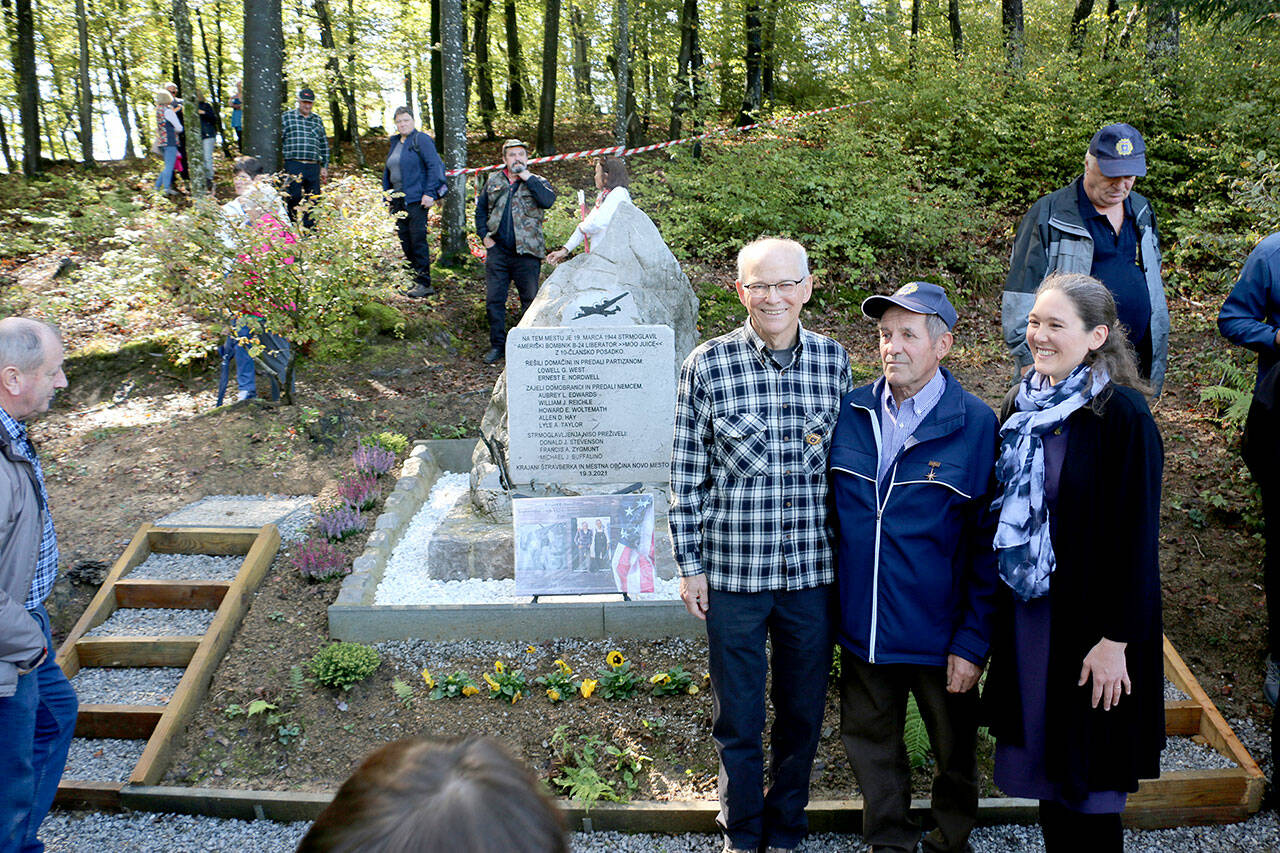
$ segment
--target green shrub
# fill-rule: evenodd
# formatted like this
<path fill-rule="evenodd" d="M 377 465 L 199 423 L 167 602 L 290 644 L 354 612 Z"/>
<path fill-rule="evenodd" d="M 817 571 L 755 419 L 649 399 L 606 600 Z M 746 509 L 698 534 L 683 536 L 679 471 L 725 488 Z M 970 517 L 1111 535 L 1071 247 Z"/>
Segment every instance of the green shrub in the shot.
<path fill-rule="evenodd" d="M 360 439 L 360 444 L 367 446 L 382 448 L 398 456 L 406 452 L 409 446 L 409 440 L 407 436 L 395 432 L 385 431 L 368 435 Z"/>
<path fill-rule="evenodd" d="M 357 643 L 338 642 L 324 648 L 309 661 L 308 667 L 314 681 L 323 685 L 348 690 L 355 684 L 373 674 L 380 664 L 380 657 L 374 648 Z"/>

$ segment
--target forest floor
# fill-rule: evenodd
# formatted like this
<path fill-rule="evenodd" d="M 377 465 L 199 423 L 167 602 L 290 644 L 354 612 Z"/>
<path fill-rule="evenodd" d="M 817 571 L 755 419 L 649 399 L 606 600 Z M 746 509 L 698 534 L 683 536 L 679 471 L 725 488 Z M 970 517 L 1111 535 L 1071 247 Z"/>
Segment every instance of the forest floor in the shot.
<path fill-rule="evenodd" d="M 372 340 L 360 357 L 344 362 L 300 365 L 294 407 L 236 407 L 213 414 L 217 377 L 212 363 L 182 376 L 156 354 L 127 347 L 104 347 L 93 316 L 50 316 L 65 330 L 69 386 L 31 426 L 44 464 L 64 562 L 78 582 L 61 581 L 50 603 L 58 633 L 65 634 L 94 593 L 92 568 L 111 565 L 139 526 L 209 494 L 332 494 L 359 434 L 392 429 L 415 439 L 474 437 L 500 369 L 479 361 L 486 348 L 482 269 L 473 265 L 437 274 L 435 298 L 395 301 L 410 319 L 404 337 Z M 598 697 L 551 705 L 539 694 L 510 705 L 480 699 L 429 702 L 416 665 L 392 661 L 346 694 L 300 682 L 291 673 L 327 642 L 326 611 L 339 585 L 305 583 L 289 570 L 283 550 L 260 588 L 203 705 L 187 730 L 166 783 L 311 790 L 336 788 L 374 743 L 407 735 L 458 736 L 480 732 L 497 735 L 547 777 L 559 771 L 567 747 L 554 737 L 558 726 L 569 747 L 615 747 L 654 759 L 639 772 L 634 796 L 664 798 L 714 797 L 716 765 L 711 743 L 709 693 L 609 702 Z M 1271 711 L 1261 697 L 1265 627 L 1257 501 L 1250 493 L 1235 441 L 1199 400 L 1199 388 L 1220 382 L 1225 344 L 1214 327 L 1217 306 L 1174 297 L 1170 368 L 1163 397 L 1153 407 L 1166 447 L 1161 543 L 1165 631 L 1223 714 L 1269 726 Z M 948 366 L 966 388 L 997 406 L 1011 375 L 1000 332 L 998 284 L 966 295 Z M 605 665 L 599 647 L 563 640 L 539 645 L 442 645 L 425 653 L 435 677 L 462 669 L 478 681 L 497 656 L 531 676 L 548 672 L 561 657 L 582 677 Z M 853 310 L 825 314 L 814 306 L 842 303 L 815 299 L 803 318 L 807 327 L 830 335 L 847 347 L 860 382 L 878 373 L 872 324 Z M 838 736 L 838 705 L 832 693 L 814 784 L 815 798 L 848 797 L 853 786 Z M 618 646 L 647 675 L 677 664 L 694 673 L 698 685 L 705 670 L 705 644 L 649 641 Z M 39 253 L 5 264 L 12 282 L 5 301 L 22 306 L 67 283 L 54 277 L 59 253 Z M 733 271 L 723 263 L 685 265 L 701 295 L 731 292 Z M 270 700 L 292 734 L 260 718 L 228 717 L 226 708 Z M 719 334 L 741 320 L 744 311 L 703 311 L 703 337 Z M 396 677 L 415 687 L 407 701 L 392 688 Z M 340 424 L 317 440 L 316 422 Z M 358 553 L 363 536 L 344 546 Z"/>

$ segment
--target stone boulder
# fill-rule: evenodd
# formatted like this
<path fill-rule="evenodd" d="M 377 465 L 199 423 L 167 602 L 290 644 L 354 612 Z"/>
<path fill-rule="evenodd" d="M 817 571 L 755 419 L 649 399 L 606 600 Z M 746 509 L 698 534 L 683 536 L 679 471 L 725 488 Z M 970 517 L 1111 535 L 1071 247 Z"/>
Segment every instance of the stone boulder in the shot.
<path fill-rule="evenodd" d="M 698 342 L 697 322 L 698 302 L 688 279 L 648 215 L 626 201 L 617 210 L 604 236 L 592 242 L 591 251 L 562 264 L 543 282 L 536 297 L 518 325 L 523 328 L 603 326 L 664 325 L 674 329 L 675 371 Z M 487 440 L 476 445 L 471 476 L 471 499 L 479 512 L 500 522 L 511 521 L 510 498 L 503 489 L 489 445 L 504 455 L 508 444 L 507 379 L 505 369 L 496 383 L 480 427 Z M 584 484 L 539 484 L 532 494 L 520 493 L 529 497 L 614 493 L 627 484 Z M 584 313 L 581 309 L 609 300 L 617 300 L 610 306 L 622 309 L 610 315 Z M 665 484 L 645 484 L 648 491 L 665 492 Z M 656 501 L 659 513 L 665 512 L 666 500 Z"/>

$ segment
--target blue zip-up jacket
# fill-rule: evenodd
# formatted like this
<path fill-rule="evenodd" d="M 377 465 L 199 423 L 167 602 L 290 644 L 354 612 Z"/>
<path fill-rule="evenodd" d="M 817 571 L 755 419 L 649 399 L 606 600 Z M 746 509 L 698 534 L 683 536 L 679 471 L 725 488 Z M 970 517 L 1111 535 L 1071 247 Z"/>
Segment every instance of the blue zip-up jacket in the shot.
<path fill-rule="evenodd" d="M 447 193 L 444 166 L 431 137 L 420 130 L 415 130 L 408 137 L 405 150 L 401 154 L 401 177 L 405 204 L 420 203 L 423 195 L 427 195 L 438 201 Z M 401 141 L 400 135 L 396 134 L 389 138 L 388 160 Z M 384 191 L 392 190 L 389 169 L 384 165 L 382 184 Z"/>
<path fill-rule="evenodd" d="M 1258 352 L 1257 374 L 1254 391 L 1260 387 L 1264 376 L 1280 359 L 1280 348 L 1276 343 L 1276 333 L 1280 325 L 1280 231 L 1263 239 L 1248 257 L 1236 284 L 1224 303 L 1218 317 L 1218 327 L 1221 334 L 1234 343 Z"/>
<path fill-rule="evenodd" d="M 944 666 L 950 653 L 982 666 L 989 650 L 998 579 L 997 563 L 993 545 L 997 516 L 990 510 L 996 487 L 994 467 L 998 445 L 998 418 L 989 406 L 960 386 L 945 368 L 941 368 L 947 384 L 935 408 L 926 415 L 895 460 L 882 490 L 876 485 L 880 453 L 880 404 L 885 379 L 854 390 L 842 399 L 829 462 L 837 532 L 837 576 L 841 609 L 837 639 L 841 646 L 867 662 Z"/>

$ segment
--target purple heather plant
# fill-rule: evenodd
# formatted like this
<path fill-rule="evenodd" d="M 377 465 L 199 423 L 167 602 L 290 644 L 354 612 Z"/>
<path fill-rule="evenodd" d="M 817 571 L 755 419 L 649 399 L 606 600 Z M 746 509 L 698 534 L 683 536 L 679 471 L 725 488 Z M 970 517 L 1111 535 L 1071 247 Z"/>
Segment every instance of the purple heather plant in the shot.
<path fill-rule="evenodd" d="M 371 474 L 355 473 L 343 477 L 338 486 L 339 495 L 346 504 L 357 509 L 365 510 L 373 506 L 379 496 L 379 489 L 376 477 Z"/>
<path fill-rule="evenodd" d="M 381 477 L 391 471 L 396 461 L 396 455 L 392 452 L 379 446 L 359 444 L 352 455 L 352 461 L 357 472 L 364 474 L 371 474 L 377 477 Z"/>
<path fill-rule="evenodd" d="M 353 534 L 361 532 L 365 529 L 365 521 L 359 509 L 346 504 L 341 504 L 326 509 L 317 515 L 316 520 L 320 532 L 328 541 L 340 541 Z"/>
<path fill-rule="evenodd" d="M 349 574 L 350 568 L 346 563 L 346 557 L 330 543 L 322 539 L 312 538 L 298 545 L 292 554 L 291 561 L 294 568 L 306 579 L 312 581 L 321 581 Z"/>

